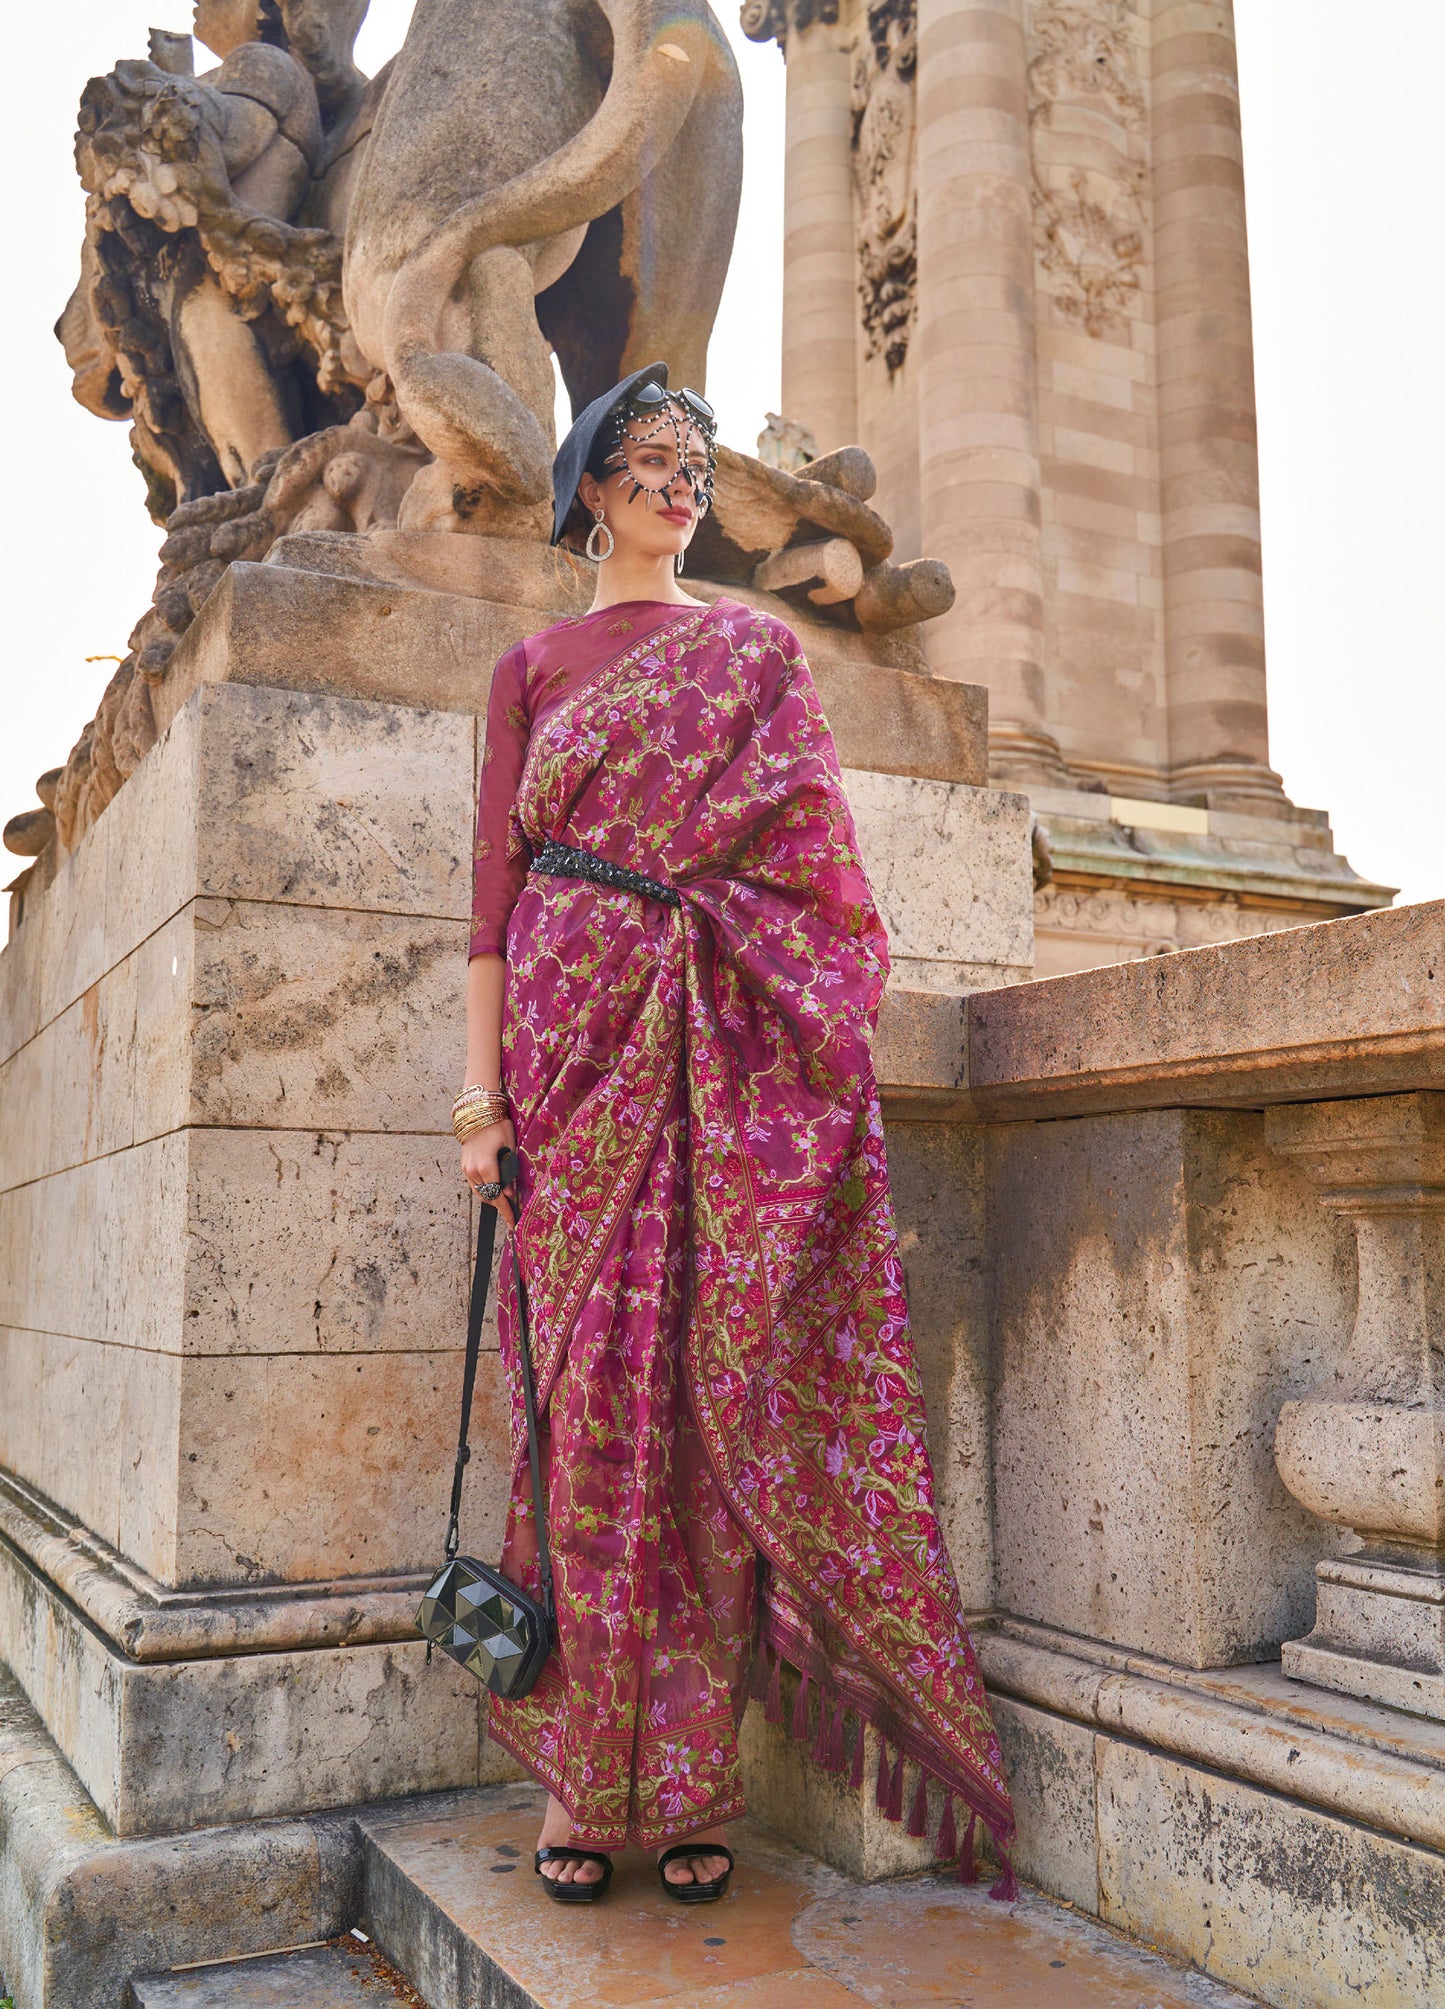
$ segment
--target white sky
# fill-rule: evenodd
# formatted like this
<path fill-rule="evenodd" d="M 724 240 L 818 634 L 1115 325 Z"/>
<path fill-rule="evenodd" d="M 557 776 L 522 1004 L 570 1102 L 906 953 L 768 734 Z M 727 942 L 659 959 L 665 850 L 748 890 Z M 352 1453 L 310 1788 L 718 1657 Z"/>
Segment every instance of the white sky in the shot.
<path fill-rule="evenodd" d="M 1260 419 L 1273 760 L 1296 802 L 1331 811 L 1338 843 L 1359 869 L 1417 900 L 1445 895 L 1445 830 L 1438 779 L 1445 729 L 1441 650 L 1432 628 L 1445 430 L 1436 330 L 1445 286 L 1436 244 L 1433 139 L 1438 78 L 1445 73 L 1445 8 L 1436 0 L 1378 0 L 1363 34 L 1359 0 L 1236 0 L 1246 144 Z M 55 9 L 18 9 L 9 25 L 14 96 L 0 135 L 9 205 L 9 301 L 2 331 L 10 467 L 0 517 L 9 646 L 0 752 L 0 820 L 34 803 L 33 777 L 65 758 L 113 667 L 85 657 L 120 654 L 150 594 L 159 534 L 147 520 L 123 425 L 101 422 L 72 403 L 64 360 L 50 330 L 74 283 L 83 209 L 70 155 L 75 109 L 85 79 L 145 50 L 148 26 L 187 26 L 184 0 L 67 0 L 57 34 Z M 783 66 L 775 47 L 748 44 L 736 29 L 736 0 L 713 0 L 737 47 L 747 99 L 747 171 L 737 249 L 711 351 L 708 390 L 731 442 L 749 448 L 779 393 Z M 371 72 L 399 45 L 412 0 L 373 0 L 358 59 Z"/>

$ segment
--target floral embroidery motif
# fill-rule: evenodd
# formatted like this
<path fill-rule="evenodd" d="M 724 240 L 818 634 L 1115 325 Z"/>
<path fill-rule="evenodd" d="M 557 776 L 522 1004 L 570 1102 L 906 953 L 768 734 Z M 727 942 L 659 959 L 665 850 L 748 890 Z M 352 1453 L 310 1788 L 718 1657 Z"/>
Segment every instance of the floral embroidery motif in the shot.
<path fill-rule="evenodd" d="M 529 876 L 509 920 L 504 1055 L 524 1168 L 519 1246 L 529 1290 L 539 1391 L 548 1411 L 548 1483 L 561 1610 L 559 1647 L 528 1699 L 491 1705 L 490 1730 L 565 1802 L 586 1844 L 655 1846 L 741 1809 L 736 1732 L 760 1630 L 776 1673 L 784 1657 L 826 1692 L 817 1718 L 820 1762 L 843 1764 L 845 1711 L 871 1722 L 897 1751 L 886 1811 L 899 1799 L 905 1753 L 985 1822 L 1002 1851 L 1013 1833 L 1001 1755 L 938 1523 L 869 1043 L 889 964 L 832 745 L 798 641 L 781 623 L 727 600 L 693 618 L 664 625 L 586 680 L 531 732 L 515 817 L 532 852 L 554 837 L 678 887 L 681 909 L 585 880 Z M 504 1290 L 500 1336 L 511 1388 L 514 1484 L 503 1565 L 521 1582 L 536 1582 L 511 1300 Z"/>

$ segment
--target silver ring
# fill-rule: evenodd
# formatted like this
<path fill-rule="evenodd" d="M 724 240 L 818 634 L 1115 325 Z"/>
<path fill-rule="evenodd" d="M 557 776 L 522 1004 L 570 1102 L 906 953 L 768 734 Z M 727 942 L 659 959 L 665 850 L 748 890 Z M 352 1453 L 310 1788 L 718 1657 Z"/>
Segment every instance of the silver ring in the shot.
<path fill-rule="evenodd" d="M 488 1202 L 496 1200 L 501 1194 L 503 1190 L 500 1181 L 489 1181 L 477 1185 L 474 1189 L 480 1198 Z"/>

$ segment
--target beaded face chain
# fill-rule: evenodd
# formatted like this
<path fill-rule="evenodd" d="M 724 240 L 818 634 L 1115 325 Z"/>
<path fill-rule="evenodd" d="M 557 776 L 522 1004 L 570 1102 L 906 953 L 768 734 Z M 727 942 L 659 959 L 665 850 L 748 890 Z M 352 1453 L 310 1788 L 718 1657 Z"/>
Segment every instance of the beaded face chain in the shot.
<path fill-rule="evenodd" d="M 640 448 L 669 436 L 676 450 L 679 468 L 688 482 L 699 518 L 712 505 L 716 468 L 716 420 L 711 406 L 698 394 L 686 389 L 672 395 L 651 381 L 633 392 L 613 420 L 613 443 L 604 463 L 610 472 L 626 472 L 632 480 L 629 504 L 645 493 L 650 508 L 652 496 L 667 496 L 676 480 L 675 471 L 659 484 L 642 479 L 629 458 L 628 446 Z M 705 447 L 705 464 L 689 461 L 689 448 L 695 438 Z"/>

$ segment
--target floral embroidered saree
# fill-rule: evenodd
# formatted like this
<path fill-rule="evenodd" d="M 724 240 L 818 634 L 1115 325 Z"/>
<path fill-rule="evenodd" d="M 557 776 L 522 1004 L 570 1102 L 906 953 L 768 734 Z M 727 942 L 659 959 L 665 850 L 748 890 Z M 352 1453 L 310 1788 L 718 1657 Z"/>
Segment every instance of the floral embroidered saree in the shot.
<path fill-rule="evenodd" d="M 580 1846 L 656 1848 L 743 1812 L 736 1733 L 749 1692 L 778 1720 L 784 1661 L 800 1676 L 791 1721 L 823 1765 L 861 1780 L 865 1721 L 879 1733 L 878 1804 L 901 1819 L 905 1757 L 918 1766 L 908 1831 L 924 1833 L 929 1779 L 944 1798 L 939 1854 L 957 1850 L 953 1799 L 967 1816 L 960 1875 L 971 1876 L 974 1818 L 982 1819 L 1006 1868 L 1013 1823 L 997 1740 L 938 1523 L 869 1043 L 889 965 L 830 737 L 798 639 L 776 620 L 727 598 L 707 610 L 638 602 L 560 624 L 505 654 L 492 683 L 479 803 L 473 952 L 505 952 L 504 1064 L 523 1167 L 518 1243 L 529 1294 L 559 1616 L 559 1643 L 529 1696 L 490 1704 L 489 1731 L 568 1807 Z M 515 1307 L 504 1291 L 500 1329 L 512 1393 L 513 1489 L 502 1567 L 538 1589 L 516 1353 Z M 677 888 L 680 906 L 590 881 L 528 872 L 552 838 Z"/>

